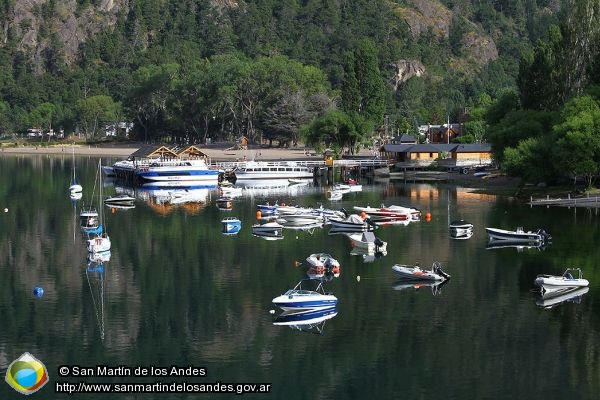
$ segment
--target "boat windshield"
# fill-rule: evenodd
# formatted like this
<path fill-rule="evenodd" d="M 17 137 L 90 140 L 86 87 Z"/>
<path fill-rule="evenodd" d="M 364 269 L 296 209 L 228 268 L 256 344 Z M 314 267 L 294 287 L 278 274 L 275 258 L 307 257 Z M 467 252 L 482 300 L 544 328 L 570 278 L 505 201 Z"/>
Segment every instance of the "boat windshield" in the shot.
<path fill-rule="evenodd" d="M 563 277 L 566 279 L 581 279 L 582 277 L 582 273 L 580 268 L 569 268 L 564 272 Z"/>

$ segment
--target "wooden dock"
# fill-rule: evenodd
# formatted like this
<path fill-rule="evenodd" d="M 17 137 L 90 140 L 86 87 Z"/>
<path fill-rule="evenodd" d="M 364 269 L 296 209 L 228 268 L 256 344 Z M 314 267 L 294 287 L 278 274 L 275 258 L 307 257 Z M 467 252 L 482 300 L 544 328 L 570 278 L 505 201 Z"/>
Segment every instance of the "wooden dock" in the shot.
<path fill-rule="evenodd" d="M 596 208 L 600 208 L 600 196 L 588 196 L 572 197 L 569 193 L 566 198 L 550 198 L 548 195 L 546 198 L 536 199 L 531 198 L 528 204 L 531 206 L 544 206 L 575 207 Z"/>

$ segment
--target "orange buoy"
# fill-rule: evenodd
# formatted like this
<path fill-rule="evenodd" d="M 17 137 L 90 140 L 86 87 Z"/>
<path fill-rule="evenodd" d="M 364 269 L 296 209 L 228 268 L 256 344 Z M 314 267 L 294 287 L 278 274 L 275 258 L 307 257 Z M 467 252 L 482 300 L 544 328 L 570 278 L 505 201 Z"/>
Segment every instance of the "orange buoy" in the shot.
<path fill-rule="evenodd" d="M 362 211 L 360 215 L 360 216 L 363 220 L 366 219 L 367 214 L 363 211 Z"/>
<path fill-rule="evenodd" d="M 425 217 L 426 221 L 427 221 L 431 220 L 432 216 L 431 217 L 431 213 L 427 212 L 425 215 Z"/>
<path fill-rule="evenodd" d="M 262 217 L 262 214 L 260 210 L 256 212 L 256 218 L 259 219 Z"/>

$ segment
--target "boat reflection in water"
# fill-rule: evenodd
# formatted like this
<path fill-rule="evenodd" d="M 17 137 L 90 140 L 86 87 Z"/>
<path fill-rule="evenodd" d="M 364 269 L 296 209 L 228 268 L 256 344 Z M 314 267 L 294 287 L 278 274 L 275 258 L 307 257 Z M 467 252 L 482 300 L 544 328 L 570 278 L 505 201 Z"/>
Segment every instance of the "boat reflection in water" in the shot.
<path fill-rule="evenodd" d="M 434 296 L 441 294 L 441 290 L 443 286 L 447 284 L 450 280 L 436 281 L 413 281 L 415 280 L 408 281 L 402 278 L 392 285 L 392 288 L 399 291 L 412 289 L 412 291 L 418 291 L 422 288 L 427 287 L 431 288 L 431 291 Z"/>
<path fill-rule="evenodd" d="M 104 304 L 105 300 L 104 296 L 106 263 L 110 261 L 111 253 L 109 251 L 88 254 L 87 265 L 85 271 L 86 277 L 91 294 L 92 303 L 99 328 L 101 341 L 104 339 L 105 333 Z"/>
<path fill-rule="evenodd" d="M 284 238 L 283 233 L 283 226 L 273 221 L 262 224 L 254 224 L 252 227 L 252 232 L 253 236 L 262 238 L 266 240 L 279 240 Z"/>
<path fill-rule="evenodd" d="M 203 182 L 186 182 L 186 185 L 179 182 L 155 182 L 146 184 L 137 187 L 137 196 L 146 202 L 154 210 L 158 213 L 164 215 L 168 214 L 178 208 L 182 208 L 189 213 L 194 214 L 207 205 L 210 201 L 211 194 L 217 190 L 217 185 L 207 185 Z"/>
<path fill-rule="evenodd" d="M 561 304 L 568 302 L 576 304 L 580 304 L 583 296 L 589 291 L 589 287 L 565 287 L 551 290 L 544 290 L 536 301 L 536 305 L 537 305 L 545 309 L 549 309 Z"/>
<path fill-rule="evenodd" d="M 509 248 L 513 248 L 520 252 L 526 249 L 537 249 L 542 252 L 550 242 L 541 242 L 533 241 L 529 242 L 508 240 L 500 240 L 498 241 L 489 241 L 486 247 L 487 250 L 494 249 Z"/>
<path fill-rule="evenodd" d="M 308 333 L 319 334 L 323 334 L 325 322 L 337 316 L 337 307 L 333 307 L 319 310 L 293 311 L 284 311 L 275 318 L 273 325 L 282 326 L 287 326 L 294 330 Z"/>
<path fill-rule="evenodd" d="M 284 194 L 294 196 L 310 191 L 312 187 L 311 185 L 303 184 L 292 184 L 286 179 L 237 179 L 234 186 L 243 188 L 243 196 L 253 197 L 256 196 L 263 196 L 277 194 Z"/>
<path fill-rule="evenodd" d="M 357 256 L 362 256 L 364 263 L 370 263 L 382 258 L 387 255 L 387 250 L 370 252 L 368 249 L 356 247 L 351 250 L 350 255 Z"/>

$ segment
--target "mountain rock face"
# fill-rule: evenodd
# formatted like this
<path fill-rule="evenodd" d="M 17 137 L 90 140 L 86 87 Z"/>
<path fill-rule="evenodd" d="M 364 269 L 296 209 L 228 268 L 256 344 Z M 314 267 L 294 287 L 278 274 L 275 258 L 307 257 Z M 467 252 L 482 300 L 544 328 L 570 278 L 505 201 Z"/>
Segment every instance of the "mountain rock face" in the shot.
<path fill-rule="evenodd" d="M 102 0 L 91 5 L 79 7 L 76 0 L 64 0 L 55 2 L 54 10 L 49 9 L 51 3 L 47 0 L 20 0 L 14 2 L 14 7 L 11 14 L 6 16 L 6 20 L 2 21 L 3 28 L 0 34 L 0 42 L 3 47 L 9 38 L 17 41 L 17 49 L 29 55 L 33 60 L 33 64 L 40 70 L 44 64 L 45 54 L 51 46 L 51 41 L 56 40 L 62 44 L 63 54 L 60 54 L 68 64 L 74 61 L 80 45 L 89 38 L 103 31 L 111 29 L 115 24 L 120 13 L 128 10 L 129 0 Z"/>
<path fill-rule="evenodd" d="M 414 76 L 419 77 L 425 74 L 426 70 L 424 65 L 420 61 L 416 60 L 400 60 L 393 64 L 392 65 L 393 71 L 394 71 L 392 84 L 396 91 L 400 88 L 401 84 L 405 82 L 409 79 Z"/>
<path fill-rule="evenodd" d="M 402 6 L 396 7 L 395 11 L 406 23 L 413 38 L 416 38 L 422 34 L 430 32 L 442 39 L 448 39 L 450 34 L 450 29 L 453 18 L 453 12 L 437 1 L 433 0 L 408 0 L 409 6 Z M 476 64 L 476 67 L 480 67 L 498 58 L 498 51 L 493 38 L 482 33 L 475 24 L 465 20 L 465 28 L 467 32 L 463 35 L 461 43 L 465 54 L 465 60 L 458 63 L 462 64 L 466 61 Z"/>
<path fill-rule="evenodd" d="M 133 5 L 129 0 L 96 0 L 80 5 L 78 0 L 19 0 L 13 2 L 6 15 L 0 15 L 0 47 L 5 46 L 9 41 L 30 58 L 38 73 L 45 68 L 45 60 L 52 56 L 61 58 L 69 65 L 76 60 L 81 44 L 102 32 L 112 30 L 120 18 L 125 18 Z M 436 0 L 408 0 L 405 5 L 389 3 L 393 11 L 406 23 L 413 38 L 429 32 L 441 39 L 445 40 L 449 38 L 453 12 Z M 473 64 L 476 69 L 498 58 L 498 51 L 492 38 L 486 35 L 474 24 L 467 22 L 467 33 L 463 35 L 462 42 L 464 57 L 460 64 Z M 417 60 L 399 60 L 395 66 L 395 85 L 399 84 L 412 76 L 421 76 L 424 72 L 424 66 Z M 226 0 L 213 0 L 211 5 L 222 12 L 244 6 L 244 1 Z M 141 42 L 145 41 L 156 32 L 139 33 Z M 53 49 L 60 49 L 60 54 L 52 54 Z"/>

